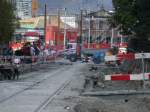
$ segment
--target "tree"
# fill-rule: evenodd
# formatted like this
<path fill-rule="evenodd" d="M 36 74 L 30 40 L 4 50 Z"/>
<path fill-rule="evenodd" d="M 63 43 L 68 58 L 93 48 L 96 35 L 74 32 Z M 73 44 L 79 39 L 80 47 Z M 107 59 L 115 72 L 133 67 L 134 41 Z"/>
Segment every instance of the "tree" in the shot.
<path fill-rule="evenodd" d="M 114 7 L 115 9 L 115 13 L 113 17 L 112 16 L 112 20 L 115 24 L 116 25 L 120 25 L 118 26 L 122 27 L 124 35 L 125 34 L 136 34 L 137 37 L 147 38 L 150 37 L 150 6 L 150 0 L 113 0 Z"/>
<path fill-rule="evenodd" d="M 0 42 L 1 44 L 5 44 L 9 42 L 11 39 L 11 38 L 13 35 L 16 25 L 17 21 L 14 13 L 14 9 L 12 5 L 11 4 L 6 1 L 8 0 L 0 0 Z"/>
<path fill-rule="evenodd" d="M 146 37 L 146 38 L 150 37 L 150 0 L 136 0 L 135 7 L 135 13 L 137 20 L 136 19 L 137 24 L 134 26 L 134 30 L 139 37 L 144 37 L 142 38 Z"/>

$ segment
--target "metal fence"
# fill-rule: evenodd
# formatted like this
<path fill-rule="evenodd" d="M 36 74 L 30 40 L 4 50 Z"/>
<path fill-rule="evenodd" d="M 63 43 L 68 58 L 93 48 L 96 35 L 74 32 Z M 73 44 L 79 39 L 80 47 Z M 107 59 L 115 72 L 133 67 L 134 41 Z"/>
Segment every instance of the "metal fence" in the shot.
<path fill-rule="evenodd" d="M 18 79 L 20 74 L 30 71 L 36 70 L 34 69 L 37 68 L 42 65 L 46 64 L 53 63 L 60 58 L 59 56 L 55 54 L 56 55 L 40 56 L 0 56 L 0 80 L 10 79 L 8 80 L 14 79 Z"/>

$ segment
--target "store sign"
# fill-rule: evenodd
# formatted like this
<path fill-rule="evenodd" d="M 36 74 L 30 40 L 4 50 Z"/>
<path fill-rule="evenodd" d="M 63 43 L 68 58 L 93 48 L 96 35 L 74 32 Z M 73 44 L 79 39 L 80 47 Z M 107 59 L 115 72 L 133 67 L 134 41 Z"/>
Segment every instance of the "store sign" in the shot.
<path fill-rule="evenodd" d="M 34 28 L 34 23 L 22 23 L 20 24 L 22 28 Z"/>
<path fill-rule="evenodd" d="M 27 38 L 26 36 L 26 40 L 29 42 L 33 42 L 39 40 L 39 37 L 28 36 Z"/>
<path fill-rule="evenodd" d="M 44 35 L 44 29 L 30 29 L 26 31 L 31 32 L 37 32 L 41 35 Z"/>

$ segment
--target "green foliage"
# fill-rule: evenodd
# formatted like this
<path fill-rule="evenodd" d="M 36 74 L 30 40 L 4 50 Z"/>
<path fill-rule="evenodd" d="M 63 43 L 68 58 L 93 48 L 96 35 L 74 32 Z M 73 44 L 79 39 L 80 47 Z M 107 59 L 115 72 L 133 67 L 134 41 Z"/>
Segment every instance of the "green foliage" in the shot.
<path fill-rule="evenodd" d="M 137 37 L 141 37 L 141 36 L 146 38 L 150 36 L 150 5 L 150 0 L 113 0 L 114 7 L 115 9 L 115 13 L 112 19 L 115 24 L 116 25 L 120 25 L 122 27 L 123 31 L 123 33 L 128 34 L 133 34 L 133 33 L 137 35 Z"/>
<path fill-rule="evenodd" d="M 10 41 L 15 29 L 17 21 L 16 20 L 16 19 L 13 9 L 12 5 L 5 0 L 0 0 L 0 43 L 4 44 L 9 42 Z"/>
<path fill-rule="evenodd" d="M 136 15 L 138 23 L 135 25 L 135 31 L 140 37 L 144 36 L 145 37 L 150 37 L 150 0 L 137 0 L 136 5 L 135 3 Z"/>

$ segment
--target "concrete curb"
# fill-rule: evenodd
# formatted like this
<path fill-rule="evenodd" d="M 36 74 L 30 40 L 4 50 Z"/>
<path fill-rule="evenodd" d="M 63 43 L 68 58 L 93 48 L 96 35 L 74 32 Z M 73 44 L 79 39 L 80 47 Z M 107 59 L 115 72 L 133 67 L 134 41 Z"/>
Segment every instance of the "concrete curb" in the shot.
<path fill-rule="evenodd" d="M 134 90 L 116 90 L 112 91 L 104 91 L 90 92 L 85 92 L 80 95 L 85 96 L 107 96 L 120 95 L 133 95 L 146 94 L 150 94 L 150 91 L 148 90 L 138 90 L 140 91 Z"/>

